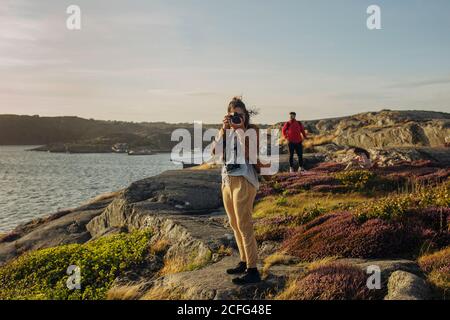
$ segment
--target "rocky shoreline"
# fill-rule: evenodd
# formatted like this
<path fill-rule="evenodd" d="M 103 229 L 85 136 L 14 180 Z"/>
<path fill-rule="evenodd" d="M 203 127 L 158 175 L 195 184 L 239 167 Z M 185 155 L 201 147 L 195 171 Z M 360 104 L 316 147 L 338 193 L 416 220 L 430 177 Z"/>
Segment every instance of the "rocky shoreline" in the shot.
<path fill-rule="evenodd" d="M 77 208 L 66 210 L 22 224 L 0 238 L 0 299 L 218 299 L 447 299 L 450 295 L 450 194 L 450 149 L 446 144 L 450 136 L 450 115 L 446 113 L 397 111 L 384 111 L 347 117 L 304 122 L 312 137 L 305 142 L 305 166 L 309 170 L 307 175 L 288 174 L 287 154 L 280 156 L 280 173 L 264 179 L 257 197 L 254 216 L 259 252 L 259 267 L 263 272 L 263 283 L 243 287 L 235 286 L 224 270 L 238 261 L 236 245 L 222 205 L 220 171 L 208 166 L 203 166 L 171 171 L 135 182 L 123 190 L 100 196 Z M 87 287 L 80 293 L 65 290 L 66 264 L 74 264 L 73 260 L 83 264 L 90 276 Z M 374 163 L 373 169 L 343 171 L 354 146 L 366 148 Z M 366 283 L 369 266 L 377 266 L 381 272 L 380 289 L 368 290 Z M 73 143 L 70 152 L 111 152 L 111 138 L 103 147 Z M 37 149 L 42 151 L 67 152 L 66 144 L 51 144 Z"/>
<path fill-rule="evenodd" d="M 0 239 L 0 265 L 6 266 L 24 253 L 71 244 L 86 244 L 116 234 L 131 233 L 137 230 L 152 229 L 151 245 L 165 247 L 157 254 L 148 256 L 144 265 L 133 268 L 117 276 L 107 295 L 111 299 L 270 299 L 289 289 L 292 284 L 292 279 L 307 272 L 309 267 L 301 259 L 282 250 L 284 244 L 275 237 L 267 236 L 259 237 L 260 260 L 259 267 L 264 270 L 265 280 L 257 285 L 242 287 L 235 286 L 223 270 L 237 262 L 236 246 L 222 206 L 220 188 L 220 175 L 217 169 L 200 170 L 194 168 L 164 172 L 157 176 L 135 182 L 124 190 L 101 196 L 78 208 L 64 211 L 22 225 Z M 436 295 L 416 260 L 392 256 L 369 258 L 353 258 L 344 256 L 333 261 L 366 272 L 367 266 L 375 264 L 381 267 L 383 289 L 377 298 L 396 299 L 430 299 Z M 436 166 L 425 165 L 417 174 L 434 174 L 445 181 L 450 174 L 449 166 L 442 165 Z M 317 177 L 316 182 L 321 175 L 324 157 L 308 154 L 307 163 Z M 258 205 L 273 198 L 270 193 L 261 196 Z M 285 157 L 281 157 L 281 168 L 286 167 Z M 398 166 L 397 172 L 411 172 L 408 167 L 402 171 Z M 289 177 L 292 181 L 302 178 L 295 175 Z M 263 185 L 271 187 L 274 182 L 266 181 Z"/>

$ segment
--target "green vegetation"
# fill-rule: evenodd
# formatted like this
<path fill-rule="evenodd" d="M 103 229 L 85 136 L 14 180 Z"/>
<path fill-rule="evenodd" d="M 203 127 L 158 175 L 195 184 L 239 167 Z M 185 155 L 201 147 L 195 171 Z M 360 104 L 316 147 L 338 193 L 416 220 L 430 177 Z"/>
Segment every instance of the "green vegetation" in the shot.
<path fill-rule="evenodd" d="M 336 210 L 349 210 L 367 202 L 369 198 L 364 195 L 358 194 L 330 194 L 314 192 L 305 192 L 287 196 L 267 196 L 256 203 L 254 211 L 254 218 L 274 217 L 276 216 L 291 215 L 296 216 L 319 211 L 323 213 Z"/>
<path fill-rule="evenodd" d="M 212 257 L 212 251 L 207 249 L 206 253 L 202 254 L 198 252 L 194 251 L 190 254 L 188 262 L 181 271 L 192 271 L 197 270 L 203 267 L 211 261 Z"/>
<path fill-rule="evenodd" d="M 374 186 L 377 180 L 377 177 L 375 173 L 367 170 L 353 170 L 351 171 L 343 171 L 335 174 L 335 178 L 343 185 L 354 191 L 359 191 L 366 190 Z"/>
<path fill-rule="evenodd" d="M 146 230 L 125 234 L 119 234 L 106 237 L 84 244 L 74 244 L 39 250 L 25 254 L 0 268 L 0 299 L 84 299 L 88 300 L 95 299 L 104 299 L 107 291 L 116 277 L 125 271 L 143 262 L 145 257 L 149 251 L 149 241 L 151 233 Z M 66 285 L 68 277 L 66 273 L 67 269 L 71 264 L 79 267 L 81 271 L 81 290 L 69 290 Z"/>
<path fill-rule="evenodd" d="M 268 196 L 260 200 L 255 206 L 254 215 L 256 219 L 255 230 L 255 235 L 258 241 L 272 240 L 275 241 L 283 239 L 286 232 L 294 228 L 307 223 L 324 214 L 338 210 L 347 210 L 355 208 L 364 203 L 369 199 L 363 195 L 357 194 L 327 194 L 312 192 L 305 192 L 305 193 L 286 196 Z"/>
<path fill-rule="evenodd" d="M 370 219 L 379 218 L 387 220 L 398 218 L 414 210 L 423 209 L 431 207 L 450 207 L 450 191 L 448 183 L 444 183 L 439 185 L 430 187 L 426 186 L 416 186 L 412 192 L 408 193 L 399 193 L 378 199 L 372 200 L 359 207 L 355 212 L 356 217 L 361 221 L 365 221 Z"/>
<path fill-rule="evenodd" d="M 278 198 L 277 197 L 276 204 L 278 206 L 282 206 L 280 207 L 286 206 L 288 202 L 286 198 L 287 197 L 282 196 Z"/>
<path fill-rule="evenodd" d="M 320 216 L 328 211 L 326 207 L 322 206 L 321 202 L 316 202 L 309 207 L 305 207 L 302 212 L 301 217 L 301 224 L 304 224 L 309 222 Z"/>
<path fill-rule="evenodd" d="M 161 150 L 166 151 L 171 150 L 175 143 L 170 140 L 171 134 L 176 128 L 185 127 L 191 131 L 192 124 L 171 124 L 162 122 L 144 123 L 138 123 L 118 121 L 104 121 L 67 116 L 63 117 L 48 117 L 13 115 L 0 115 L 0 145 L 47 145 L 37 149 L 42 151 L 61 152 L 68 150 L 72 152 L 110 152 L 112 144 L 119 143 L 126 143 L 131 147 L 144 147 L 154 150 Z M 217 126 L 204 124 L 204 129 L 214 128 Z"/>

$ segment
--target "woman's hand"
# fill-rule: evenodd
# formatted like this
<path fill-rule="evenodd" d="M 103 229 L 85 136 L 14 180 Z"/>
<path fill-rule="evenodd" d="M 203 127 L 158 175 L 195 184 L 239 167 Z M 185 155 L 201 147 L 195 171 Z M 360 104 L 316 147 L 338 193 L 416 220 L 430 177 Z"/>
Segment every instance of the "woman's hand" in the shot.
<path fill-rule="evenodd" d="M 230 126 L 230 117 L 231 119 L 230 115 L 226 114 L 228 115 L 225 115 L 223 121 L 223 125 L 222 127 L 224 130 L 232 128 Z"/>

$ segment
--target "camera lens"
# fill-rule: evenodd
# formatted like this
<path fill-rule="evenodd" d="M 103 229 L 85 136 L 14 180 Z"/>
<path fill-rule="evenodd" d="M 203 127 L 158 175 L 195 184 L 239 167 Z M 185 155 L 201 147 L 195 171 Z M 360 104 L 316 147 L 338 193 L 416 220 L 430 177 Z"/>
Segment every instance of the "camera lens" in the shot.
<path fill-rule="evenodd" d="M 234 113 L 232 117 L 231 118 L 231 122 L 234 124 L 239 124 L 243 121 L 242 120 L 239 114 L 238 113 Z"/>

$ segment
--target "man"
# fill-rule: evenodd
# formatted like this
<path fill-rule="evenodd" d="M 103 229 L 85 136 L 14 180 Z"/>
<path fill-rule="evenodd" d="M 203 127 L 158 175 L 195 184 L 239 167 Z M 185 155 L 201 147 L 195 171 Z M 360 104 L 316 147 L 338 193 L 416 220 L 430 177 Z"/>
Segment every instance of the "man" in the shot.
<path fill-rule="evenodd" d="M 303 164 L 303 146 L 302 144 L 303 140 L 307 138 L 307 135 L 303 125 L 298 121 L 296 119 L 296 113 L 291 111 L 290 116 L 290 120 L 283 125 L 282 133 L 284 137 L 288 140 L 289 151 L 290 157 L 289 156 L 290 169 L 290 173 L 295 172 L 294 167 L 294 152 L 296 152 L 298 156 L 299 167 L 298 172 L 304 171 Z"/>

